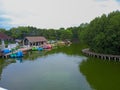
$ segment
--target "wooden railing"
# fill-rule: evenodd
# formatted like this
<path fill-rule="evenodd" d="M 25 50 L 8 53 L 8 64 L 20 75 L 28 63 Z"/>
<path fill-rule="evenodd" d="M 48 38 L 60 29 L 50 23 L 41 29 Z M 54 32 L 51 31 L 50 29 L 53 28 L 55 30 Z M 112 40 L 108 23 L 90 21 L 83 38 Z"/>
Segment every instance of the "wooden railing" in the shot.
<path fill-rule="evenodd" d="M 115 60 L 116 60 L 120 61 L 120 55 L 115 55 L 103 54 L 93 52 L 89 50 L 89 48 L 85 49 L 83 49 L 82 52 L 87 55 L 89 56 L 96 57 L 102 59 Z"/>

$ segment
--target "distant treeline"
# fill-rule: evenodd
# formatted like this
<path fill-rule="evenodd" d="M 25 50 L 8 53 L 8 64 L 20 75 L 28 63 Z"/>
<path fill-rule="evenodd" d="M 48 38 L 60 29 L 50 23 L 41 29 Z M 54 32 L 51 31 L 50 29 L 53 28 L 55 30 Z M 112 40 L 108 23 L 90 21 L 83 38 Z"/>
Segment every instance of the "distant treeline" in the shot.
<path fill-rule="evenodd" d="M 3 32 L 12 37 L 15 38 L 23 39 L 26 36 L 43 36 L 47 38 L 47 39 L 58 40 L 63 40 L 67 39 L 72 40 L 79 40 L 79 42 L 83 43 L 88 44 L 91 50 L 99 53 L 112 54 L 120 54 L 120 11 L 115 11 L 113 12 L 112 12 L 107 15 L 103 14 L 101 17 L 97 17 L 94 19 L 89 23 L 84 23 L 77 27 L 71 27 L 64 29 L 66 28 L 54 29 L 39 29 L 35 27 L 29 26 L 23 27 L 23 26 L 15 28 L 11 28 L 10 30 L 0 29 L 1 32 Z"/>

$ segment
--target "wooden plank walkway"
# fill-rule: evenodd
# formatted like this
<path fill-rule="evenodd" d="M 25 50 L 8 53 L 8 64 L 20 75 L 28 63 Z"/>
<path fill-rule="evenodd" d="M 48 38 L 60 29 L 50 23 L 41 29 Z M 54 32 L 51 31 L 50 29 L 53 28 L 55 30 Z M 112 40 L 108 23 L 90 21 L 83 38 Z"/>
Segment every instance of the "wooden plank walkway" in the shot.
<path fill-rule="evenodd" d="M 103 54 L 92 52 L 89 50 L 89 48 L 85 49 L 83 49 L 82 52 L 87 55 L 89 56 L 96 57 L 102 59 L 106 59 L 111 60 L 120 61 L 120 55 L 113 55 Z"/>
<path fill-rule="evenodd" d="M 6 54 L 2 54 L 3 59 L 4 58 L 8 58 L 11 54 L 15 54 L 16 53 L 20 50 L 23 52 L 31 50 L 31 47 L 27 48 L 21 48 L 13 52 L 8 53 Z"/>
<path fill-rule="evenodd" d="M 19 52 L 17 51 L 13 51 L 15 52 L 11 52 L 6 54 L 2 54 L 2 58 L 7 58 L 12 54 Z"/>

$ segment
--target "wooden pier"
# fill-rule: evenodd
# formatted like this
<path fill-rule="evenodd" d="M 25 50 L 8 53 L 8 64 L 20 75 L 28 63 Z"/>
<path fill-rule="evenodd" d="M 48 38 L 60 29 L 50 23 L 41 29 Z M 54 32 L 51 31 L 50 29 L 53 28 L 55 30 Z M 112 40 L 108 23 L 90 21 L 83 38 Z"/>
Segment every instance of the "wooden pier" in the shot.
<path fill-rule="evenodd" d="M 17 53 L 20 49 L 23 53 L 23 54 L 28 51 L 31 50 L 31 47 L 27 48 L 21 48 L 13 52 L 8 53 L 6 54 L 2 54 L 2 58 L 7 58 L 12 54 Z"/>
<path fill-rule="evenodd" d="M 16 51 L 12 52 L 6 54 L 2 54 L 2 58 L 8 58 L 11 54 L 16 53 L 18 52 Z"/>
<path fill-rule="evenodd" d="M 98 58 L 103 59 L 111 60 L 120 61 L 120 55 L 113 55 L 103 54 L 92 52 L 89 50 L 89 48 L 85 49 L 83 49 L 82 52 L 87 55 L 90 56 Z"/>

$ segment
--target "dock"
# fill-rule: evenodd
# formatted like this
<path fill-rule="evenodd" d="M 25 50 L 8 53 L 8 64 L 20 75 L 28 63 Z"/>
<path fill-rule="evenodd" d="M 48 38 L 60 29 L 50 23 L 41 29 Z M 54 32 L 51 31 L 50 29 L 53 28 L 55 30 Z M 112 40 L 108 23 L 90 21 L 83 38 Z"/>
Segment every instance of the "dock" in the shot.
<path fill-rule="evenodd" d="M 26 48 L 20 48 L 19 51 L 20 49 L 23 53 L 24 54 L 28 51 L 32 50 L 32 47 L 28 47 Z"/>
<path fill-rule="evenodd" d="M 102 59 L 109 60 L 120 61 L 120 55 L 115 55 L 103 54 L 97 53 L 90 51 L 90 49 L 88 47 L 87 49 L 83 49 L 82 52 L 87 55 L 90 56 Z"/>
<path fill-rule="evenodd" d="M 23 52 L 23 54 L 28 51 L 31 50 L 31 47 L 27 48 L 21 48 L 13 52 L 8 53 L 6 54 L 2 54 L 2 58 L 7 58 L 12 54 L 17 53 L 19 50 Z"/>
<path fill-rule="evenodd" d="M 17 51 L 13 51 L 15 52 L 11 52 L 6 54 L 2 54 L 2 58 L 7 58 L 12 54 L 17 53 Z"/>

